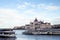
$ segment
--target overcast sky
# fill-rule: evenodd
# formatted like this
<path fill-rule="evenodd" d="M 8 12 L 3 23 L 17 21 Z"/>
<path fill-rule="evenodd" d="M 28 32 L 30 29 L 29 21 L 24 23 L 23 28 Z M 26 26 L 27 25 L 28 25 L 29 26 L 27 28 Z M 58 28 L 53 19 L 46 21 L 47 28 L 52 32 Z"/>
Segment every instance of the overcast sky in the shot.
<path fill-rule="evenodd" d="M 50 22 L 52 24 L 59 24 L 60 22 L 60 0 L 0 0 L 0 28 L 4 28 L 9 27 L 7 28 L 11 27 L 9 28 L 16 26 L 20 26 L 26 24 L 27 24 L 31 21 L 33 21 L 36 17 L 39 21 L 40 20 L 47 22 Z"/>

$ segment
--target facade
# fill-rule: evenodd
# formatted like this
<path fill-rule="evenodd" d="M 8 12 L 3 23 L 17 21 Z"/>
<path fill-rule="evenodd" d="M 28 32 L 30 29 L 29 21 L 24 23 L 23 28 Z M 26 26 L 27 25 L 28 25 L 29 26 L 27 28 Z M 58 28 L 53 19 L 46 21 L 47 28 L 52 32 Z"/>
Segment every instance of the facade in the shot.
<path fill-rule="evenodd" d="M 53 26 L 49 23 L 48 22 L 38 21 L 37 18 L 32 22 L 30 22 L 30 24 L 25 25 L 25 27 L 26 31 L 22 33 L 24 34 L 28 34 L 29 35 L 33 34 L 34 35 L 38 35 L 42 34 L 42 35 L 46 34 L 47 36 L 47 34 L 52 35 L 56 35 L 54 34 L 59 35 L 60 35 L 60 29 L 56 29 L 59 28 L 60 28 L 60 23 L 58 26 L 54 25 Z"/>
<path fill-rule="evenodd" d="M 32 23 L 31 21 L 30 24 L 25 25 L 25 29 L 30 30 L 38 30 L 47 28 L 51 28 L 51 24 L 47 22 L 45 23 L 42 21 L 38 21 L 36 17 L 35 19 Z"/>

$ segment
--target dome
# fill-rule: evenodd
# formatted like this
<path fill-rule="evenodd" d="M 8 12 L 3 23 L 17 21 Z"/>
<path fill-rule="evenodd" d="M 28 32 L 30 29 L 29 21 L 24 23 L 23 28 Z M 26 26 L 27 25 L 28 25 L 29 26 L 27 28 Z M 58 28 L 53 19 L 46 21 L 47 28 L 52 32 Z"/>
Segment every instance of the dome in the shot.
<path fill-rule="evenodd" d="M 34 21 L 34 22 L 38 21 L 36 17 Z"/>

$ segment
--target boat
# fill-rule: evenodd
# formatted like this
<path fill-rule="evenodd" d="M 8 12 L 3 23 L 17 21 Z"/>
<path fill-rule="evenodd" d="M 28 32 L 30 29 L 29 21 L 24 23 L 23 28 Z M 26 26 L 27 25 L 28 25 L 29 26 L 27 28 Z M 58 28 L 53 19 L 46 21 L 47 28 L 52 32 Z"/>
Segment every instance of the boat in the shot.
<path fill-rule="evenodd" d="M 29 34 L 38 35 L 60 35 L 60 29 L 47 29 L 49 30 L 45 29 L 43 30 L 39 30 L 35 31 L 37 30 L 31 31 L 32 30 L 27 30 L 24 32 L 22 33 L 24 34 L 31 35 Z"/>
<path fill-rule="evenodd" d="M 0 37 L 5 37 L 3 38 L 7 37 L 12 38 L 16 38 L 15 33 L 13 30 L 14 29 L 0 29 Z"/>

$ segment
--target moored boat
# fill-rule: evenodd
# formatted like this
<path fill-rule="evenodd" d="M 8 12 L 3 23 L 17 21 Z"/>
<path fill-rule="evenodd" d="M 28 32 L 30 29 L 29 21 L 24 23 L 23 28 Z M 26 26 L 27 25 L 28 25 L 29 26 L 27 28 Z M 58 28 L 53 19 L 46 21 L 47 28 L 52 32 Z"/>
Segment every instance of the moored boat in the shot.
<path fill-rule="evenodd" d="M 14 29 L 0 29 L 0 37 L 4 37 L 5 39 L 5 37 L 16 38 L 15 33 L 13 30 Z"/>

